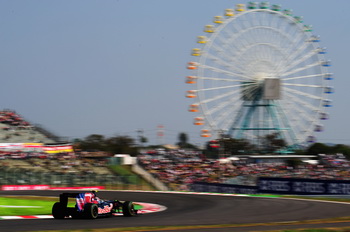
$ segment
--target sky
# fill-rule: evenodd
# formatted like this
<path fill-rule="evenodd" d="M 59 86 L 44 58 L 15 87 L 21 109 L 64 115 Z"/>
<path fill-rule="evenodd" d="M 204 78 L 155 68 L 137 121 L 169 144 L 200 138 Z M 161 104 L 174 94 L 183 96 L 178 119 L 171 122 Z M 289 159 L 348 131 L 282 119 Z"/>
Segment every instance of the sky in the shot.
<path fill-rule="evenodd" d="M 196 47 L 196 37 L 203 34 L 204 25 L 211 23 L 214 16 L 223 14 L 225 9 L 249 1 L 216 0 L 29 0 L 0 0 L 0 109 L 12 109 L 33 124 L 38 124 L 55 134 L 69 139 L 82 138 L 92 134 L 100 134 L 107 137 L 125 135 L 135 138 L 141 129 L 151 144 L 167 143 L 172 144 L 178 142 L 178 133 L 187 133 L 190 143 L 201 144 L 206 140 L 200 137 L 200 127 L 193 125 L 193 113 L 188 112 L 188 105 L 194 103 L 185 97 L 185 93 L 189 88 L 184 81 L 188 73 L 186 65 L 192 58 L 190 54 L 192 48 Z M 330 71 L 334 74 L 335 93 L 331 97 L 334 106 L 329 110 L 331 120 L 325 121 L 325 131 L 317 134 L 318 141 L 325 143 L 350 144 L 350 104 L 349 79 L 350 29 L 350 0 L 273 0 L 270 4 L 280 4 L 283 9 L 292 9 L 295 15 L 303 16 L 305 23 L 313 25 L 314 33 L 321 36 L 321 47 L 327 47 L 327 58 L 333 62 Z M 158 125 L 163 125 L 164 134 L 161 138 L 157 136 Z"/>

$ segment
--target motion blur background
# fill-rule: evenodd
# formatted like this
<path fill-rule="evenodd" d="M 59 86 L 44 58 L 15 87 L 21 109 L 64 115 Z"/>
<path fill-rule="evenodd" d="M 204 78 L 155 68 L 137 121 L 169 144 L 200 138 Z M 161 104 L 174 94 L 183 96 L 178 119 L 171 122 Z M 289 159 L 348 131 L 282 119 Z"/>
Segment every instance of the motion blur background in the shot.
<path fill-rule="evenodd" d="M 25 1 L 21 0 L 1 0 L 0 5 L 0 72 L 2 79 L 0 90 L 0 108 L 16 110 L 30 122 L 40 124 L 54 133 L 71 139 L 84 137 L 91 134 L 137 136 L 137 130 L 142 129 L 150 144 L 157 144 L 157 125 L 164 125 L 164 143 L 175 143 L 180 132 L 188 133 L 190 143 L 201 144 L 200 129 L 192 124 L 193 116 L 186 110 L 190 102 L 185 97 L 185 92 L 188 88 L 184 82 L 187 71 L 185 66 L 192 58 L 189 51 L 196 46 L 196 36 L 202 35 L 204 26 L 210 23 L 214 16 L 223 14 L 225 8 L 232 8 L 239 3 L 245 3 L 249 1 L 215 0 L 150 0 L 146 1 L 128 0 L 86 0 L 82 1 L 54 0 L 50 1 L 40 0 Z M 312 0 L 304 1 L 282 0 L 278 1 L 272 0 L 270 4 L 281 4 L 283 8 L 292 9 L 294 15 L 303 16 L 305 23 L 313 25 L 314 33 L 321 36 L 321 45 L 328 48 L 327 58 L 332 61 L 331 71 L 334 75 L 335 93 L 332 97 L 334 107 L 330 109 L 330 119 L 325 124 L 325 131 L 317 135 L 319 142 L 346 143 L 350 140 L 348 117 L 349 112 L 348 95 L 349 78 L 347 61 L 350 51 L 349 40 L 350 0 Z"/>

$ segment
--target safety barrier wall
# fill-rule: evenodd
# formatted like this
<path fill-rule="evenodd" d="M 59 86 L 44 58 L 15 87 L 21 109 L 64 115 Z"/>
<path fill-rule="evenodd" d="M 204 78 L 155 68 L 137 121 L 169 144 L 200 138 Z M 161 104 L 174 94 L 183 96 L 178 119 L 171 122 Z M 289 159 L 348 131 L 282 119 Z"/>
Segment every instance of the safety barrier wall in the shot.
<path fill-rule="evenodd" d="M 286 178 L 274 178 L 262 177 L 258 179 L 257 186 L 250 186 L 236 185 L 224 184 L 210 183 L 200 182 L 196 182 L 191 185 L 191 191 L 200 192 L 232 193 L 237 194 L 278 194 L 301 195 L 350 195 L 350 181 L 346 180 L 326 180 L 308 179 Z"/>

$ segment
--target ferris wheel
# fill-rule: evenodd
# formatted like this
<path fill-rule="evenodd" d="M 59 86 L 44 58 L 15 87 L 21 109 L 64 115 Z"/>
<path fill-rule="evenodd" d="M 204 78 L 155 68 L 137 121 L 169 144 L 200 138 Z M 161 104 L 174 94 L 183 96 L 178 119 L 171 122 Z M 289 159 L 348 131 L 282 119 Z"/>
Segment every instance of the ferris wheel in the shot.
<path fill-rule="evenodd" d="M 270 6 L 268 2 L 255 3 L 251 1 L 246 8 L 244 4 L 237 4 L 235 9 L 226 9 L 223 16 L 215 16 L 213 21 L 214 25 L 206 25 L 204 29 L 205 35 L 198 36 L 198 47 L 192 49 L 193 60 L 186 65 L 190 72 L 185 81 L 192 87 L 186 92 L 186 97 L 194 99 L 194 103 L 190 104 L 189 111 L 196 113 L 193 124 L 202 126 L 201 137 L 216 137 L 223 134 L 238 139 L 246 139 L 259 143 L 260 139 L 269 134 L 276 134 L 280 138 L 285 140 L 289 146 L 305 145 L 309 142 L 315 142 L 315 133 L 323 130 L 323 120 L 330 118 L 326 110 L 333 105 L 329 95 L 335 91 L 329 82 L 334 78 L 329 71 L 330 61 L 325 59 L 326 50 L 320 46 L 320 37 L 312 34 L 312 26 L 303 23 L 303 17 L 292 16 L 292 11 L 287 9 L 283 10 L 279 4 Z"/>

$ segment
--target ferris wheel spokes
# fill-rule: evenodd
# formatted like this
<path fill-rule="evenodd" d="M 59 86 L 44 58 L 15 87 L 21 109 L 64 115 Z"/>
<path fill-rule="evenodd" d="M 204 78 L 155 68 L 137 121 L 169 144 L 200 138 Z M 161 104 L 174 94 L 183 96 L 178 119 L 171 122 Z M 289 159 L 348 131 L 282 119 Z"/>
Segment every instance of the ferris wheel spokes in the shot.
<path fill-rule="evenodd" d="M 301 96 L 303 96 L 311 99 L 320 100 L 322 99 L 322 97 L 311 94 L 306 93 L 295 89 L 285 88 L 283 89 L 286 90 L 288 92 L 289 92 L 300 95 Z"/>
<path fill-rule="evenodd" d="M 207 104 L 208 103 L 222 99 L 226 97 L 232 96 L 233 95 L 237 93 L 238 91 L 239 93 L 239 90 L 236 90 L 222 94 L 216 96 L 211 98 L 207 98 L 207 99 L 202 101 L 201 103 Z"/>
<path fill-rule="evenodd" d="M 315 112 L 320 111 L 320 109 L 306 101 L 299 98 L 294 95 L 291 94 L 287 92 L 284 94 L 290 98 L 291 98 L 293 103 L 297 104 L 298 108 L 305 108 L 306 111 L 311 111 Z"/>
<path fill-rule="evenodd" d="M 305 71 L 304 70 L 312 68 L 319 65 L 322 65 L 322 61 L 317 61 L 311 64 L 306 65 L 302 67 L 295 69 L 289 72 L 287 72 L 281 75 L 281 77 L 288 76 L 292 74 L 297 73 L 301 71 Z"/>
<path fill-rule="evenodd" d="M 210 70 L 218 73 L 222 73 L 227 75 L 230 76 L 237 77 L 241 77 L 245 79 L 251 79 L 251 78 L 245 75 L 237 73 L 234 73 L 230 71 L 227 71 L 223 69 L 217 68 L 213 66 L 205 65 L 201 65 L 201 68 Z"/>
<path fill-rule="evenodd" d="M 297 76 L 285 78 L 283 78 L 284 81 L 293 80 L 300 79 L 304 79 L 316 77 L 320 77 L 324 75 L 323 73 L 320 73 L 316 74 L 301 76 Z"/>
<path fill-rule="evenodd" d="M 298 65 L 303 62 L 307 60 L 311 57 L 318 54 L 316 50 L 312 50 L 310 51 L 301 58 L 296 60 L 292 63 L 290 63 L 290 64 L 286 66 L 284 70 L 281 71 L 286 72 L 290 70 Z"/>

